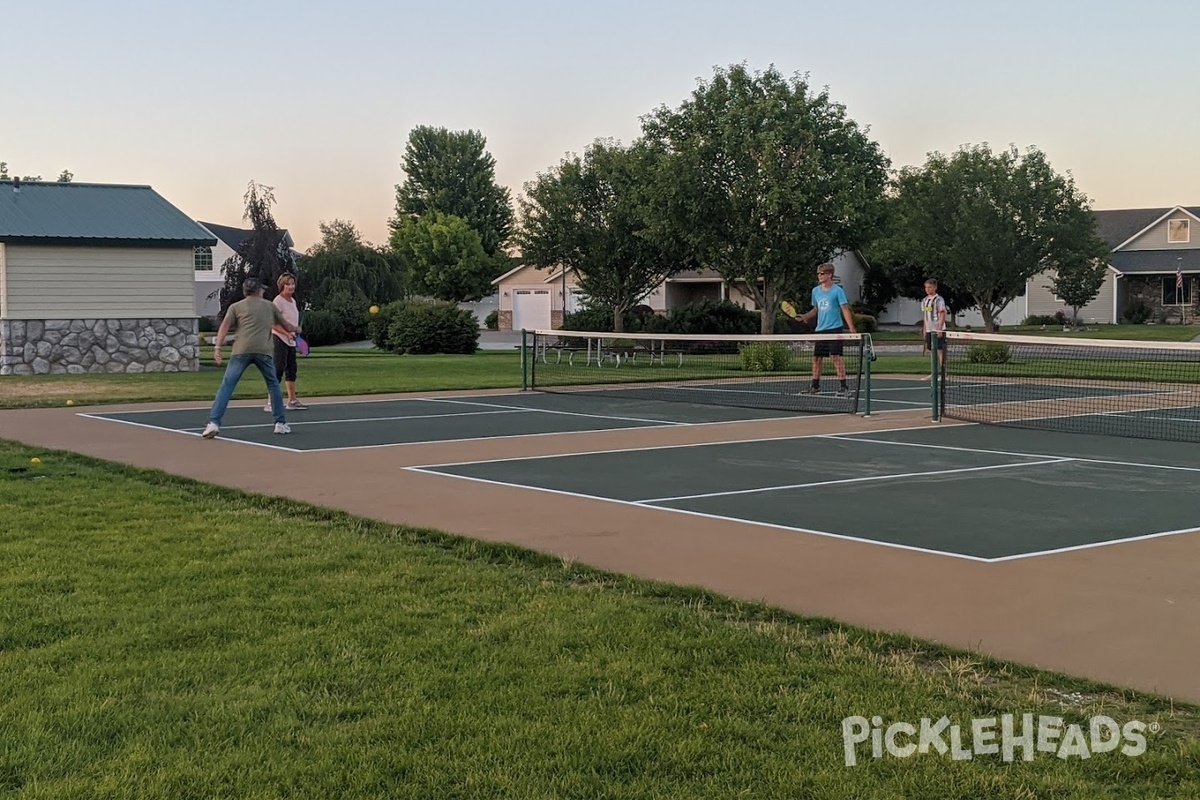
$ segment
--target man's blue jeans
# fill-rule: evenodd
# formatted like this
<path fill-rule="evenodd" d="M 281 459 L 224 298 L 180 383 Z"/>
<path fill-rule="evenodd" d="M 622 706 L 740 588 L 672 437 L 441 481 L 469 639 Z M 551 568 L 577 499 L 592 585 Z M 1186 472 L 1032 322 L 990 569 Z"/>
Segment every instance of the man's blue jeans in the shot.
<path fill-rule="evenodd" d="M 286 423 L 286 416 L 284 410 L 284 402 L 272 356 L 264 354 L 252 353 L 231 356 L 222 382 L 210 411 L 209 420 L 219 426 L 238 383 L 246 370 L 252 365 L 258 368 L 266 383 L 271 401 L 275 423 Z"/>

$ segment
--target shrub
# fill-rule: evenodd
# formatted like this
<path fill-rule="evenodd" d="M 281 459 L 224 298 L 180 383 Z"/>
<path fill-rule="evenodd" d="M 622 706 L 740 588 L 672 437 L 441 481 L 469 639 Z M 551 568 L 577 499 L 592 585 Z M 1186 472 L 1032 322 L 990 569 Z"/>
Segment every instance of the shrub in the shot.
<path fill-rule="evenodd" d="M 494 331 L 498 330 L 499 320 L 499 314 L 498 310 L 492 310 L 486 317 L 484 323 L 487 330 Z"/>
<path fill-rule="evenodd" d="M 572 331 L 585 331 L 608 332 L 614 331 L 612 309 L 593 307 L 578 310 L 567 315 L 562 329 Z M 659 315 L 647 306 L 641 305 L 624 313 L 622 317 L 624 333 L 657 333 L 668 332 L 667 319 Z"/>
<path fill-rule="evenodd" d="M 1002 342 L 977 342 L 970 345 L 968 349 L 968 359 L 969 363 L 992 364 L 998 364 L 1007 363 L 1011 357 L 1008 345 Z"/>
<path fill-rule="evenodd" d="M 878 331 L 878 323 L 876 317 L 870 315 L 853 313 L 853 316 L 856 331 L 860 333 L 873 333 Z"/>
<path fill-rule="evenodd" d="M 743 346 L 740 353 L 742 369 L 749 372 L 774 372 L 785 371 L 790 367 L 792 360 L 792 351 L 785 342 L 757 342 Z"/>
<path fill-rule="evenodd" d="M 472 354 L 477 350 L 480 331 L 474 313 L 458 308 L 457 304 L 438 302 L 413 302 L 405 305 L 396 312 L 388 331 L 389 351 L 405 354 Z"/>
<path fill-rule="evenodd" d="M 358 341 L 368 338 L 368 328 L 370 316 L 368 309 L 371 304 L 365 295 L 357 289 L 339 289 L 329 294 L 318 308 L 336 314 L 340 319 L 344 333 L 344 340 Z"/>
<path fill-rule="evenodd" d="M 381 307 L 379 313 L 370 317 L 367 326 L 367 335 L 377 348 L 384 351 L 391 351 L 391 340 L 390 333 L 391 327 L 396 317 L 406 306 L 406 301 L 394 301 Z"/>
<path fill-rule="evenodd" d="M 674 309 L 667 320 L 669 332 L 693 334 L 734 334 L 751 335 L 758 334 L 760 330 L 760 314 L 727 300 L 717 301 L 707 299 L 702 301 Z"/>
<path fill-rule="evenodd" d="M 567 314 L 563 323 L 563 329 L 574 331 L 591 331 L 608 332 L 613 330 L 613 314 L 611 310 L 600 308 L 584 308 L 577 311 Z M 632 315 L 626 313 L 624 320 L 628 326 L 632 320 Z"/>
<path fill-rule="evenodd" d="M 1145 324 L 1151 317 L 1153 312 L 1151 307 L 1146 301 L 1135 298 L 1128 303 L 1122 315 L 1122 322 L 1129 324 Z"/>
<path fill-rule="evenodd" d="M 345 341 L 345 332 L 340 318 L 336 313 L 326 310 L 315 310 L 306 313 L 302 322 L 303 336 L 311 346 L 325 346 L 337 344 Z"/>
<path fill-rule="evenodd" d="M 208 317 L 199 317 L 198 322 L 198 332 L 203 333 L 208 333 L 215 332 L 217 328 L 212 319 Z"/>

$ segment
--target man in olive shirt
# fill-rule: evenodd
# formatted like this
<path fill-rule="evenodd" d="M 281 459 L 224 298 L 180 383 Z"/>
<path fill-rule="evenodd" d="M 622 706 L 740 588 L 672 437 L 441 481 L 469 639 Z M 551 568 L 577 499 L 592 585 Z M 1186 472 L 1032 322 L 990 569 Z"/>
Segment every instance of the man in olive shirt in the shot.
<path fill-rule="evenodd" d="M 221 421 L 238 383 L 246 369 L 254 365 L 264 377 L 271 400 L 275 423 L 274 434 L 289 434 L 291 430 L 287 423 L 282 395 L 273 359 L 272 326 L 278 325 L 292 333 L 300 333 L 301 329 L 287 321 L 277 307 L 263 297 L 263 287 L 257 279 L 249 278 L 243 283 L 244 299 L 230 306 L 217 332 L 214 350 L 214 362 L 219 366 L 222 361 L 221 349 L 231 328 L 236 328 L 237 336 L 230 361 L 210 412 L 209 421 L 202 434 L 205 439 L 214 438 L 219 433 Z"/>

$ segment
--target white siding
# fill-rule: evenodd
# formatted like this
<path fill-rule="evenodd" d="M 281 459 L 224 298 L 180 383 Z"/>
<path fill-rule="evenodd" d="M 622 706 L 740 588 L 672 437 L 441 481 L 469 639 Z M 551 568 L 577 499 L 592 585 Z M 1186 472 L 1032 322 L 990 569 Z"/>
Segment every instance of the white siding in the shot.
<path fill-rule="evenodd" d="M 1029 283 L 1027 294 L 1027 315 L 1032 316 L 1053 315 L 1058 309 L 1064 309 L 1069 319 L 1072 310 L 1064 303 L 1055 299 L 1052 283 L 1055 273 L 1049 271 L 1034 277 Z M 1096 324 L 1105 324 L 1112 323 L 1115 277 L 1110 269 L 1097 296 L 1090 304 L 1079 308 L 1079 318 L 1081 322 Z"/>
<path fill-rule="evenodd" d="M 7 309 L 6 270 L 6 245 L 0 242 L 0 319 L 8 318 Z"/>
<path fill-rule="evenodd" d="M 195 316 L 193 248 L 47 247 L 8 245 L 6 258 L 3 315 L 10 319 L 79 319 L 182 318 Z"/>

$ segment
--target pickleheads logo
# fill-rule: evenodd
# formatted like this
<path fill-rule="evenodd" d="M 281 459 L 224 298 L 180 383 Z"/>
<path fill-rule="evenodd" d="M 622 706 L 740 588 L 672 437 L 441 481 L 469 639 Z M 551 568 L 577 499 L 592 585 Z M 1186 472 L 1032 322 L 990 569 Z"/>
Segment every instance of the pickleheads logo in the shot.
<path fill-rule="evenodd" d="M 858 764 L 858 748 L 869 740 L 871 756 L 879 760 L 886 754 L 899 759 L 932 752 L 958 760 L 970 760 L 978 756 L 998 756 L 1007 762 L 1013 761 L 1019 752 L 1021 760 L 1032 761 L 1038 753 L 1053 754 L 1064 761 L 1071 758 L 1088 759 L 1094 755 L 1118 752 L 1131 758 L 1146 752 L 1146 733 L 1158 733 L 1158 723 L 1148 724 L 1134 720 L 1121 725 L 1108 716 L 1092 716 L 1085 725 L 1067 723 L 1060 717 L 1026 714 L 1018 716 L 1007 714 L 998 717 L 972 719 L 965 729 L 944 716 L 935 721 L 923 717 L 918 723 L 892 722 L 885 727 L 882 717 L 851 716 L 842 720 L 841 725 L 846 767 Z"/>

